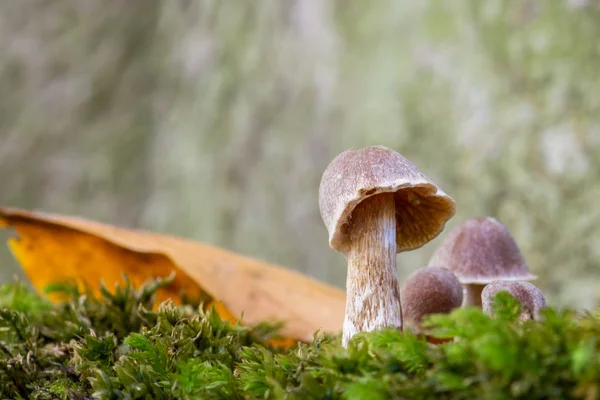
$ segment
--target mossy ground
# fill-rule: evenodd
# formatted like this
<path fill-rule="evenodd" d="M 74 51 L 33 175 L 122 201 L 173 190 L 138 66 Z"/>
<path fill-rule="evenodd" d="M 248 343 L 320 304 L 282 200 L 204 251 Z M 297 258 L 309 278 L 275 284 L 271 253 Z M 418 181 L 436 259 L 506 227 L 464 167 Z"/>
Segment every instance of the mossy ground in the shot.
<path fill-rule="evenodd" d="M 387 330 L 358 335 L 347 349 L 342 349 L 338 337 L 316 334 L 313 342 L 279 350 L 267 343 L 277 334 L 277 327 L 266 324 L 248 327 L 223 322 L 217 314 L 192 304 L 177 306 L 167 303 L 161 304 L 156 312 L 152 311 L 155 290 L 169 281 L 157 281 L 140 288 L 120 287 L 113 295 L 106 290 L 100 301 L 80 293 L 67 286 L 53 289 L 70 292 L 71 301 L 53 306 L 19 283 L 0 286 L 0 397 L 11 399 L 234 399 L 238 398 L 349 399 L 383 399 L 394 398 L 427 399 L 499 399 L 514 398 L 533 399 L 598 398 L 600 394 L 600 319 L 597 314 L 547 309 L 541 322 L 517 323 L 518 303 L 504 292 L 497 296 L 497 316 L 491 319 L 476 309 L 458 309 L 453 314 L 433 316 L 428 324 L 434 336 L 455 339 L 436 346 L 413 334 Z"/>

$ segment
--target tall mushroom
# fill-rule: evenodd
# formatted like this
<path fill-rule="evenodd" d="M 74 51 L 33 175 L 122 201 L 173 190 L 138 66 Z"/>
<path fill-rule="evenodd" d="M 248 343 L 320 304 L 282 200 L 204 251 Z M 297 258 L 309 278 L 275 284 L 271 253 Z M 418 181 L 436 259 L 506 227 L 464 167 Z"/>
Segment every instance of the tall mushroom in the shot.
<path fill-rule="evenodd" d="M 521 308 L 521 313 L 518 319 L 522 321 L 527 320 L 538 320 L 542 309 L 546 308 L 547 305 L 545 297 L 540 289 L 528 282 L 510 281 L 497 281 L 486 285 L 482 292 L 483 311 L 490 316 L 493 315 L 493 310 L 494 298 L 496 294 L 502 291 L 506 291 L 520 302 Z"/>
<path fill-rule="evenodd" d="M 415 333 L 421 333 L 421 324 L 424 317 L 431 314 L 449 313 L 453 309 L 461 306 L 463 298 L 463 291 L 462 286 L 456 276 L 450 271 L 444 267 L 432 266 L 428 266 L 417 270 L 408 277 L 400 289 L 403 323 Z"/>
<path fill-rule="evenodd" d="M 468 220 L 460 224 L 451 231 L 429 261 L 429 265 L 443 265 L 449 268 L 458 278 L 464 288 L 465 292 L 463 305 L 482 307 L 481 293 L 485 285 L 493 281 L 526 281 L 538 278 L 529 272 L 525 261 L 508 228 L 492 217 L 482 217 Z"/>
<path fill-rule="evenodd" d="M 319 188 L 319 204 L 321 216 L 328 231 L 330 247 L 344 254 L 348 263 L 346 308 L 342 342 L 345 347 L 355 333 L 391 326 L 402 328 L 401 304 L 396 266 L 396 253 L 419 248 L 440 234 L 446 223 L 455 213 L 455 202 L 412 163 L 397 152 L 382 146 L 370 146 L 364 148 L 347 150 L 336 157 L 324 171 Z"/>

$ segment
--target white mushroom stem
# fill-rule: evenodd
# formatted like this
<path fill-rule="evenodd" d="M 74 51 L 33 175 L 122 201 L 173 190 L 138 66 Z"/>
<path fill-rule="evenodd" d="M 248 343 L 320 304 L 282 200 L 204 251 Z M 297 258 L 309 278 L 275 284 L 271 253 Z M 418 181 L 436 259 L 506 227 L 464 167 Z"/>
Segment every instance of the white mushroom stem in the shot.
<path fill-rule="evenodd" d="M 387 193 L 373 196 L 361 202 L 353 211 L 350 229 L 351 248 L 347 255 L 348 267 L 345 319 L 344 323 L 342 345 L 346 347 L 351 337 L 358 333 L 391 326 L 402 328 L 402 318 L 399 285 L 397 277 L 396 260 L 396 227 L 395 204 L 393 194 Z"/>
<path fill-rule="evenodd" d="M 463 286 L 464 290 L 464 294 L 463 307 L 469 306 L 473 306 L 481 308 L 482 306 L 482 292 L 486 284 L 464 284 Z"/>

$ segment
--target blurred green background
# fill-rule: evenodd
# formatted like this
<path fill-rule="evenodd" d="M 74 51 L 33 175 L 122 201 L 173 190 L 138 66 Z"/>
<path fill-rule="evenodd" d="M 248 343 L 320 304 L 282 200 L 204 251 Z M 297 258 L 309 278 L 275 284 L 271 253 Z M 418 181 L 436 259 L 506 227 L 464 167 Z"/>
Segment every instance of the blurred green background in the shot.
<path fill-rule="evenodd" d="M 318 209 L 317 192 L 321 174 L 331 159 L 347 148 L 375 144 L 390 146 L 412 160 L 457 201 L 457 214 L 440 237 L 419 250 L 398 255 L 401 279 L 424 264 L 450 228 L 469 217 L 492 215 L 509 227 L 552 305 L 587 307 L 600 303 L 600 8 L 595 1 L 459 0 L 451 2 L 382 0 L 375 2 L 320 0 L 204 0 L 200 1 L 116 0 L 11 0 L 0 2 L 0 204 L 81 216 L 127 227 L 138 227 L 192 238 L 294 268 L 343 288 L 346 274 L 344 257 L 330 249 Z M 4 245 L 0 251 L 1 279 L 9 279 L 18 269 Z"/>

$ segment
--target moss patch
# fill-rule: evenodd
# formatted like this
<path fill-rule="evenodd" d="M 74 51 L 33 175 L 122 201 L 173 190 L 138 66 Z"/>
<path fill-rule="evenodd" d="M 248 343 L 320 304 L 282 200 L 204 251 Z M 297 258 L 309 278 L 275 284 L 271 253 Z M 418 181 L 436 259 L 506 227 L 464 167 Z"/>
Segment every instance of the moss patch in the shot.
<path fill-rule="evenodd" d="M 277 336 L 277 327 L 268 324 L 246 327 L 227 323 L 211 310 L 204 312 L 196 303 L 177 306 L 165 302 L 152 312 L 156 288 L 168 284 L 167 280 L 152 282 L 138 289 L 128 286 L 118 288 L 113 295 L 105 289 L 103 299 L 94 299 L 65 285 L 53 288 L 70 294 L 70 301 L 59 305 L 51 305 L 19 283 L 0 286 L 0 397 L 22 399 L 199 399 L 273 398 L 360 399 L 416 398 L 487 399 L 598 398 L 600 391 L 600 318 L 592 313 L 546 310 L 541 322 L 518 323 L 519 304 L 505 292 L 497 295 L 497 317 L 489 318 L 477 309 L 459 309 L 449 315 L 435 315 L 427 322 L 433 336 L 456 339 L 436 346 L 412 334 L 386 330 L 355 336 L 348 349 L 341 349 L 338 337 L 316 334 L 312 342 L 283 350 L 269 345 L 267 341 Z"/>

